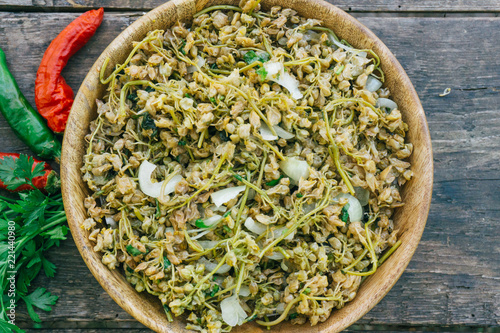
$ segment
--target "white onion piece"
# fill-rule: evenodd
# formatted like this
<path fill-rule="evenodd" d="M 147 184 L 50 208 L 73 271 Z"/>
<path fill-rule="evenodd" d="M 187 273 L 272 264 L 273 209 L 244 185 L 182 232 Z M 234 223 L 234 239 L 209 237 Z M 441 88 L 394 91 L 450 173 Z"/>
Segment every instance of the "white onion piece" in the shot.
<path fill-rule="evenodd" d="M 227 202 L 237 197 L 241 192 L 245 190 L 246 186 L 242 184 L 242 186 L 231 187 L 212 193 L 211 196 L 213 203 L 218 207 Z"/>
<path fill-rule="evenodd" d="M 360 202 L 361 206 L 366 206 L 368 203 L 370 195 L 370 193 L 368 190 L 361 187 L 354 187 L 355 192 L 355 196 L 358 200 Z"/>
<path fill-rule="evenodd" d="M 340 194 L 336 196 L 337 199 L 342 198 L 347 198 L 348 200 L 349 208 L 348 206 L 347 212 L 349 216 L 349 220 L 351 223 L 354 222 L 361 221 L 363 217 L 363 209 L 358 199 L 349 194 L 343 193 Z"/>
<path fill-rule="evenodd" d="M 275 82 L 279 84 L 288 90 L 294 99 L 299 99 L 303 97 L 303 95 L 298 88 L 299 84 L 298 80 L 287 72 L 284 71 L 284 67 L 282 63 L 278 62 L 272 62 L 270 61 L 266 63 L 265 62 L 264 67 L 267 73 L 266 78 Z"/>
<path fill-rule="evenodd" d="M 289 177 L 292 184 L 298 184 L 301 177 L 305 179 L 309 178 L 310 173 L 309 170 L 309 166 L 307 162 L 300 160 L 295 157 L 290 157 L 280 162 L 280 167 L 283 172 Z"/>
<path fill-rule="evenodd" d="M 312 203 L 310 204 L 304 204 L 302 207 L 304 213 L 306 214 L 313 210 L 315 207 L 316 209 L 316 203 Z"/>
<path fill-rule="evenodd" d="M 168 233 L 166 232 L 174 234 L 175 231 L 173 227 L 166 227 L 165 229 L 165 233 Z"/>
<path fill-rule="evenodd" d="M 217 214 L 203 220 L 203 225 L 204 223 L 205 227 L 209 227 L 219 222 L 223 217 L 224 216 L 218 215 Z"/>
<path fill-rule="evenodd" d="M 380 108 L 382 107 L 389 108 L 391 111 L 398 108 L 397 104 L 393 101 L 389 99 L 385 98 L 379 98 L 377 101 L 376 106 Z"/>
<path fill-rule="evenodd" d="M 351 51 L 354 50 L 354 49 L 337 41 L 333 36 L 329 35 L 329 38 L 332 43 L 338 47 L 343 49 L 347 51 Z"/>
<path fill-rule="evenodd" d="M 195 240 L 200 238 L 204 236 L 210 232 L 212 231 L 212 229 L 209 229 L 205 230 L 199 233 L 199 234 L 190 238 L 193 240 Z"/>
<path fill-rule="evenodd" d="M 377 91 L 382 86 L 382 82 L 376 78 L 370 75 L 369 75 L 367 79 L 365 87 L 367 91 L 373 92 Z"/>
<path fill-rule="evenodd" d="M 207 260 L 205 257 L 201 257 L 198 261 L 203 264 L 205 265 L 205 269 L 210 272 L 211 271 L 212 271 L 217 267 L 218 263 Z M 223 264 L 216 272 L 218 274 L 224 274 L 228 272 L 231 268 L 232 267 L 227 264 Z"/>
<path fill-rule="evenodd" d="M 286 88 L 290 93 L 292 97 L 293 98 L 297 100 L 303 97 L 303 95 L 298 88 L 299 84 L 298 80 L 287 72 L 283 72 L 280 76 L 275 79 L 274 81 Z"/>
<path fill-rule="evenodd" d="M 163 195 L 167 195 L 174 192 L 175 190 L 176 185 L 181 181 L 182 181 L 183 177 L 180 175 L 174 175 L 165 186 L 163 190 Z"/>
<path fill-rule="evenodd" d="M 139 168 L 138 177 L 139 185 L 142 192 L 147 195 L 155 198 L 159 197 L 161 192 L 162 182 L 152 183 L 151 180 L 151 176 L 156 167 L 157 166 L 145 160 L 141 164 Z"/>
<path fill-rule="evenodd" d="M 162 188 L 164 181 L 155 183 L 151 182 L 151 176 L 157 166 L 145 160 L 140 165 L 138 174 L 139 186 L 142 192 L 147 195 L 156 198 L 160 196 Z M 178 175 L 174 175 L 165 186 L 163 194 L 167 195 L 175 191 L 175 186 L 182 180 L 182 176 Z"/>
<path fill-rule="evenodd" d="M 105 218 L 106 224 L 112 228 L 116 228 L 117 226 L 117 224 L 112 217 L 110 217 L 106 216 Z"/>
<path fill-rule="evenodd" d="M 284 255 L 280 252 L 278 251 L 273 252 L 271 255 L 266 255 L 267 258 L 278 261 L 284 259 Z"/>
<path fill-rule="evenodd" d="M 234 295 L 224 299 L 220 304 L 221 309 L 222 317 L 225 323 L 233 327 L 239 325 L 243 324 L 244 320 L 248 317 L 246 313 L 239 303 L 239 299 L 237 295 Z"/>
<path fill-rule="evenodd" d="M 357 55 L 360 57 L 366 58 L 367 56 L 367 52 L 363 51 L 361 53 L 360 51 Z"/>
<path fill-rule="evenodd" d="M 277 74 L 282 71 L 284 67 L 282 63 L 269 61 L 263 65 L 267 73 L 267 76 L 273 76 Z"/>
<path fill-rule="evenodd" d="M 246 297 L 250 295 L 251 294 L 250 291 L 249 287 L 245 285 L 242 285 L 240 288 L 239 295 L 243 297 Z"/>
<path fill-rule="evenodd" d="M 215 247 L 218 243 L 218 241 L 215 241 L 206 240 L 202 241 L 198 241 L 198 242 L 203 248 L 204 249 L 210 249 Z"/>
<path fill-rule="evenodd" d="M 271 141 L 279 139 L 278 138 L 278 136 L 274 135 L 271 131 L 269 127 L 263 122 L 261 122 L 261 125 L 259 130 L 260 134 L 261 135 L 263 140 L 267 141 Z"/>
<path fill-rule="evenodd" d="M 245 220 L 244 225 L 249 231 L 250 231 L 258 235 L 260 235 L 266 232 L 267 230 L 267 226 L 259 222 L 253 220 L 253 218 L 249 217 Z"/>
<path fill-rule="evenodd" d="M 291 133 L 288 132 L 280 127 L 276 125 L 273 127 L 276 133 L 279 137 L 284 139 L 287 140 L 292 138 L 296 136 L 295 135 Z"/>
<path fill-rule="evenodd" d="M 281 303 L 277 306 L 276 311 L 276 312 L 280 314 L 284 312 L 285 308 L 285 304 L 283 303 Z"/>
<path fill-rule="evenodd" d="M 276 228 L 273 232 L 273 234 L 275 238 L 279 237 L 288 230 L 286 227 L 278 227 L 280 228 Z M 295 232 L 296 231 L 294 231 L 284 238 L 286 240 L 293 240 L 293 239 Z"/>
<path fill-rule="evenodd" d="M 197 64 L 199 68 L 203 67 L 205 64 L 205 59 L 199 56 L 197 56 Z M 187 73 L 192 73 L 198 70 L 196 66 L 192 65 L 187 67 Z"/>

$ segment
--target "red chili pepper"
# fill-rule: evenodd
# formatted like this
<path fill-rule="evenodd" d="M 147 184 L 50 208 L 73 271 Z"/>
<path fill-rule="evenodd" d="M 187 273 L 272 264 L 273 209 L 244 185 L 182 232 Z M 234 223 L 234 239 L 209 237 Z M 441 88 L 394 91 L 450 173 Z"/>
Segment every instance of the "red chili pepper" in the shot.
<path fill-rule="evenodd" d="M 56 172 L 46 162 L 33 158 L 34 162 L 33 164 L 33 168 L 40 163 L 44 163 L 44 169 L 45 173 L 43 176 L 35 177 L 33 180 L 33 184 L 37 188 L 44 191 L 53 192 L 53 189 L 60 186 L 60 181 L 58 176 Z M 0 153 L 0 160 L 7 156 L 11 157 L 15 160 L 21 155 L 17 153 Z M 13 192 L 17 192 L 29 190 L 33 188 L 29 185 L 24 184 L 14 190 L 8 190 Z M 6 187 L 0 179 L 0 189 L 6 189 Z"/>
<path fill-rule="evenodd" d="M 54 131 L 59 133 L 64 131 L 69 113 L 72 105 L 74 95 L 72 90 L 61 75 L 62 70 L 66 65 L 70 57 L 74 55 L 81 47 L 85 45 L 94 34 L 103 20 L 104 11 L 102 8 L 86 12 L 69 24 L 51 43 L 45 52 L 38 70 L 35 85 L 35 101 L 39 112 L 47 121 L 50 128 Z"/>

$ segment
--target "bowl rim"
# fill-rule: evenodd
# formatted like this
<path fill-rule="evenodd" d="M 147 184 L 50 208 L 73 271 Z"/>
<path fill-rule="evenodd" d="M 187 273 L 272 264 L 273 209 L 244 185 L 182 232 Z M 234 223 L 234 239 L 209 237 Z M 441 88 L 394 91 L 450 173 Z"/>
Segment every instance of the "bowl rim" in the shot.
<path fill-rule="evenodd" d="M 149 301 L 152 297 L 141 294 L 142 302 L 131 293 L 130 286 L 123 286 L 123 276 L 115 270 L 111 272 L 100 260 L 101 256 L 93 251 L 85 232 L 82 232 L 80 214 L 78 210 L 83 204 L 76 201 L 75 191 L 83 193 L 85 190 L 74 183 L 74 174 L 79 172 L 78 163 L 82 163 L 83 155 L 74 154 L 81 141 L 73 135 L 68 134 L 75 130 L 81 130 L 78 125 L 80 121 L 76 115 L 80 106 L 92 109 L 91 103 L 96 103 L 85 98 L 85 90 L 95 89 L 101 82 L 94 82 L 98 72 L 106 57 L 111 57 L 132 34 L 149 24 L 165 12 L 170 12 L 180 17 L 187 12 L 194 13 L 213 4 L 233 3 L 237 0 L 172 0 L 152 10 L 131 24 L 110 43 L 98 58 L 85 78 L 76 96 L 68 122 L 68 126 L 64 136 L 61 163 L 61 175 L 63 199 L 69 226 L 74 240 L 81 255 L 92 274 L 114 301 L 141 323 L 158 332 L 180 332 L 184 330 L 179 319 L 165 326 L 165 321 L 159 322 L 150 314 L 157 309 Z M 424 150 L 421 155 L 424 170 L 427 174 L 427 178 L 421 181 L 421 203 L 415 207 L 417 227 L 411 230 L 408 243 L 403 252 L 401 247 L 389 260 L 394 261 L 398 258 L 394 270 L 385 273 L 384 279 L 377 284 L 378 291 L 371 294 L 361 306 L 353 308 L 349 301 L 343 309 L 337 311 L 336 321 L 325 327 L 316 326 L 313 330 L 325 332 L 338 332 L 350 326 L 372 309 L 389 291 L 397 281 L 409 263 L 417 247 L 424 230 L 430 207 L 433 183 L 433 171 L 432 148 L 429 130 L 425 114 L 418 96 L 408 76 L 396 58 L 383 42 L 369 29 L 353 17 L 337 7 L 322 0 L 269 0 L 261 2 L 265 4 L 281 2 L 285 6 L 300 11 L 297 7 L 303 4 L 310 4 L 328 10 L 339 20 L 349 25 L 354 32 L 362 35 L 373 44 L 371 49 L 375 49 L 383 62 L 383 67 L 393 68 L 398 75 L 397 79 L 407 91 L 410 105 L 412 104 L 417 121 L 420 125 L 419 131 L 420 139 Z M 373 279 L 369 279 L 361 286 L 360 291 L 365 287 Z M 330 317 L 324 324 L 330 322 Z M 332 312 L 331 317 L 336 313 Z"/>

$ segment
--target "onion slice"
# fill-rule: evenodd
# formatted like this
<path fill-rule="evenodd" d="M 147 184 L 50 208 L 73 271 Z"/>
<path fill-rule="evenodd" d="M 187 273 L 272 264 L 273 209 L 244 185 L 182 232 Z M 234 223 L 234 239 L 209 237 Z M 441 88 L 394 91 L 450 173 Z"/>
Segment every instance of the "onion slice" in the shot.
<path fill-rule="evenodd" d="M 369 75 L 367 79 L 365 87 L 367 91 L 374 92 L 376 91 L 382 87 L 382 82 L 377 79 L 371 75 Z"/>
<path fill-rule="evenodd" d="M 259 222 L 253 220 L 253 218 L 249 217 L 245 220 L 244 225 L 249 231 L 250 231 L 258 235 L 260 235 L 266 232 L 267 230 L 267 226 Z"/>
<path fill-rule="evenodd" d="M 112 217 L 106 216 L 105 217 L 105 221 L 107 225 L 114 229 L 117 227 L 117 224 Z"/>
<path fill-rule="evenodd" d="M 139 186 L 142 192 L 147 195 L 152 197 L 157 198 L 161 195 L 163 185 L 165 181 L 153 183 L 151 180 L 151 176 L 157 166 L 145 160 L 140 164 L 138 175 L 139 182 Z M 163 195 L 167 195 L 175 191 L 175 187 L 183 178 L 179 175 L 175 175 L 168 182 L 163 189 Z"/>
<path fill-rule="evenodd" d="M 349 194 L 343 193 L 341 193 L 334 198 L 338 199 L 343 198 L 347 198 L 349 207 L 348 207 L 347 211 L 349 218 L 350 223 L 354 222 L 361 221 L 363 217 L 363 209 L 358 199 L 357 199 L 353 196 Z"/>
<path fill-rule="evenodd" d="M 263 122 L 261 122 L 261 125 L 259 131 L 261 135 L 263 140 L 268 141 L 273 141 L 278 139 L 278 136 L 274 135 L 271 131 L 269 127 Z"/>
<path fill-rule="evenodd" d="M 237 197 L 241 192 L 245 190 L 246 186 L 242 185 L 243 186 L 238 186 L 234 187 L 226 188 L 222 190 L 212 193 L 211 196 L 213 203 L 218 207 L 219 207 L 223 204 Z"/>
<path fill-rule="evenodd" d="M 274 62 L 270 61 L 266 63 L 265 62 L 264 67 L 267 73 L 266 78 L 275 82 L 279 84 L 288 90 L 293 98 L 297 100 L 303 97 L 303 95 L 298 88 L 299 86 L 299 81 L 288 72 L 285 72 L 283 64 L 279 62 Z"/>
<path fill-rule="evenodd" d="M 218 265 L 218 262 L 213 262 L 208 260 L 204 257 L 201 257 L 198 261 L 203 264 L 205 265 L 205 269 L 209 271 L 213 271 Z M 227 264 L 223 264 L 215 273 L 220 274 L 224 274 L 228 272 L 231 268 L 232 267 Z"/>
<path fill-rule="evenodd" d="M 276 125 L 273 127 L 276 133 L 279 137 L 284 139 L 287 140 L 291 139 L 291 138 L 295 137 L 295 135 L 291 133 L 288 132 L 282 128 Z"/>
<path fill-rule="evenodd" d="M 354 187 L 355 195 L 355 196 L 359 201 L 361 205 L 362 206 L 366 206 L 368 203 L 370 195 L 370 193 L 368 190 L 361 187 Z"/>
<path fill-rule="evenodd" d="M 234 295 L 224 299 L 220 304 L 221 309 L 222 317 L 225 323 L 233 327 L 239 325 L 243 324 L 244 320 L 248 317 L 246 313 L 239 303 L 239 299 L 237 295 Z"/>
<path fill-rule="evenodd" d="M 245 285 L 242 285 L 240 288 L 240 290 L 239 295 L 243 297 L 246 297 L 250 295 L 251 293 L 249 287 Z"/>
<path fill-rule="evenodd" d="M 292 184 L 298 185 L 300 178 L 308 179 L 310 174 L 308 162 L 300 160 L 295 157 L 290 157 L 280 162 L 280 167 L 285 174 L 290 178 Z"/>
<path fill-rule="evenodd" d="M 279 261 L 285 258 L 283 254 L 282 253 L 278 251 L 274 251 L 271 255 L 266 255 L 267 258 L 274 260 Z"/>
<path fill-rule="evenodd" d="M 261 135 L 263 140 L 269 141 L 273 141 L 279 139 L 277 138 L 282 138 L 286 140 L 288 140 L 294 137 L 295 137 L 295 135 L 291 133 L 288 132 L 282 128 L 276 125 L 272 127 L 275 131 L 277 135 L 274 135 L 271 131 L 269 127 L 263 122 L 261 122 L 261 125 L 259 131 Z"/>
<path fill-rule="evenodd" d="M 393 101 L 389 99 L 385 98 L 380 98 L 377 100 L 376 107 L 380 108 L 384 107 L 387 108 L 392 111 L 393 109 L 397 109 L 398 108 L 397 104 Z"/>

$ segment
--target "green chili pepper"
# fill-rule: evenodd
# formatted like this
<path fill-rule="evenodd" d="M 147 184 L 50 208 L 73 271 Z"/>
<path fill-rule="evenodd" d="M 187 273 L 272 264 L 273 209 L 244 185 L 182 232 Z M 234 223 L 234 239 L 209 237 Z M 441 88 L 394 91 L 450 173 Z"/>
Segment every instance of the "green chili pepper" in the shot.
<path fill-rule="evenodd" d="M 4 52 L 0 48 L 0 111 L 3 115 L 17 136 L 36 154 L 44 159 L 54 159 L 59 160 L 61 153 L 61 144 L 50 129 L 48 127 L 43 119 L 29 103 L 20 90 L 13 76 L 8 69 Z"/>

